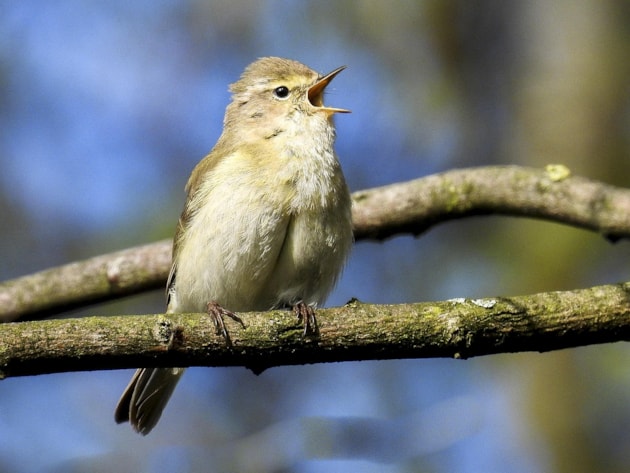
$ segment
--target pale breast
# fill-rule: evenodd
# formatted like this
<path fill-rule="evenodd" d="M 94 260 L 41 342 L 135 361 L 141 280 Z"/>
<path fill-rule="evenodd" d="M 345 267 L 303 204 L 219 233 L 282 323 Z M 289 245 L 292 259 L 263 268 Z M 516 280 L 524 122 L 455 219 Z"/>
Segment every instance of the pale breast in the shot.
<path fill-rule="evenodd" d="M 223 160 L 215 167 L 196 193 L 198 211 L 192 216 L 180 245 L 172 311 L 204 311 L 207 302 L 213 300 L 233 311 L 264 310 L 304 300 L 308 304 L 321 303 L 334 285 L 349 252 L 352 241 L 350 198 L 339 164 L 330 146 L 310 148 L 306 155 L 289 148 L 269 157 L 269 162 L 261 162 L 261 156 L 251 152 L 239 153 Z"/>

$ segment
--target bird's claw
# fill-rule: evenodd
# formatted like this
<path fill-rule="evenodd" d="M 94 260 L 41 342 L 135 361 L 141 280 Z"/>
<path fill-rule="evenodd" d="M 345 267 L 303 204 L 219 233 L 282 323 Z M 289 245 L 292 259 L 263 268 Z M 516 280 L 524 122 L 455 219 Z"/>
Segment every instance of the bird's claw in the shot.
<path fill-rule="evenodd" d="M 293 310 L 297 317 L 299 322 L 303 325 L 303 336 L 308 337 L 310 336 L 315 337 L 319 336 L 319 330 L 315 314 L 315 310 L 313 307 L 305 304 L 302 300 L 293 306 Z"/>
<path fill-rule="evenodd" d="M 241 318 L 234 313 L 224 308 L 215 301 L 212 301 L 207 304 L 207 313 L 211 318 L 215 326 L 216 334 L 222 336 L 225 340 L 227 346 L 231 348 L 232 344 L 231 338 L 225 324 L 223 316 L 226 316 L 237 322 L 245 329 L 245 325 Z"/>

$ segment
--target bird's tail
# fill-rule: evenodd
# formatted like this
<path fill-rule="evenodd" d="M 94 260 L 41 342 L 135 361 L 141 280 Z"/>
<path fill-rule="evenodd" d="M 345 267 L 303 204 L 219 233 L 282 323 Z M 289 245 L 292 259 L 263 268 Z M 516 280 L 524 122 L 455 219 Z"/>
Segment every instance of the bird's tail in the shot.
<path fill-rule="evenodd" d="M 139 368 L 134 374 L 129 384 L 121 396 L 115 411 L 115 421 L 120 423 L 129 421 L 132 427 L 142 435 L 146 435 L 155 427 L 161 416 L 162 412 L 185 369 L 181 368 Z"/>

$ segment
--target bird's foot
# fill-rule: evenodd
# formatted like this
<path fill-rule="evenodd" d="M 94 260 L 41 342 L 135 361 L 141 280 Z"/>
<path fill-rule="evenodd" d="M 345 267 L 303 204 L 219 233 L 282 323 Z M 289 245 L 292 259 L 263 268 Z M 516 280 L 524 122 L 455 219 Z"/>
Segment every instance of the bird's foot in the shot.
<path fill-rule="evenodd" d="M 240 324 L 244 328 L 246 328 L 244 323 L 241 318 L 234 313 L 224 308 L 214 300 L 207 303 L 207 312 L 215 325 L 216 333 L 224 338 L 227 346 L 231 348 L 232 342 L 229 333 L 225 325 L 224 318 L 225 315 Z"/>
<path fill-rule="evenodd" d="M 315 315 L 315 310 L 313 307 L 306 304 L 302 301 L 300 301 L 293 306 L 293 310 L 297 317 L 299 322 L 303 325 L 303 336 L 306 337 L 310 336 L 315 337 L 319 336 L 319 330 L 317 322 Z"/>

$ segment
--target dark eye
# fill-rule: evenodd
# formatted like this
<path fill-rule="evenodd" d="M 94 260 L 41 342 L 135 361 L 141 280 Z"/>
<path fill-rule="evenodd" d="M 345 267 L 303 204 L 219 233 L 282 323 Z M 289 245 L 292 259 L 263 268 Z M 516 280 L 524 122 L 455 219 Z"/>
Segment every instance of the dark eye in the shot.
<path fill-rule="evenodd" d="M 289 89 L 285 86 L 280 86 L 275 89 L 274 90 L 273 92 L 275 96 L 281 99 L 284 99 L 288 97 L 289 93 Z"/>

